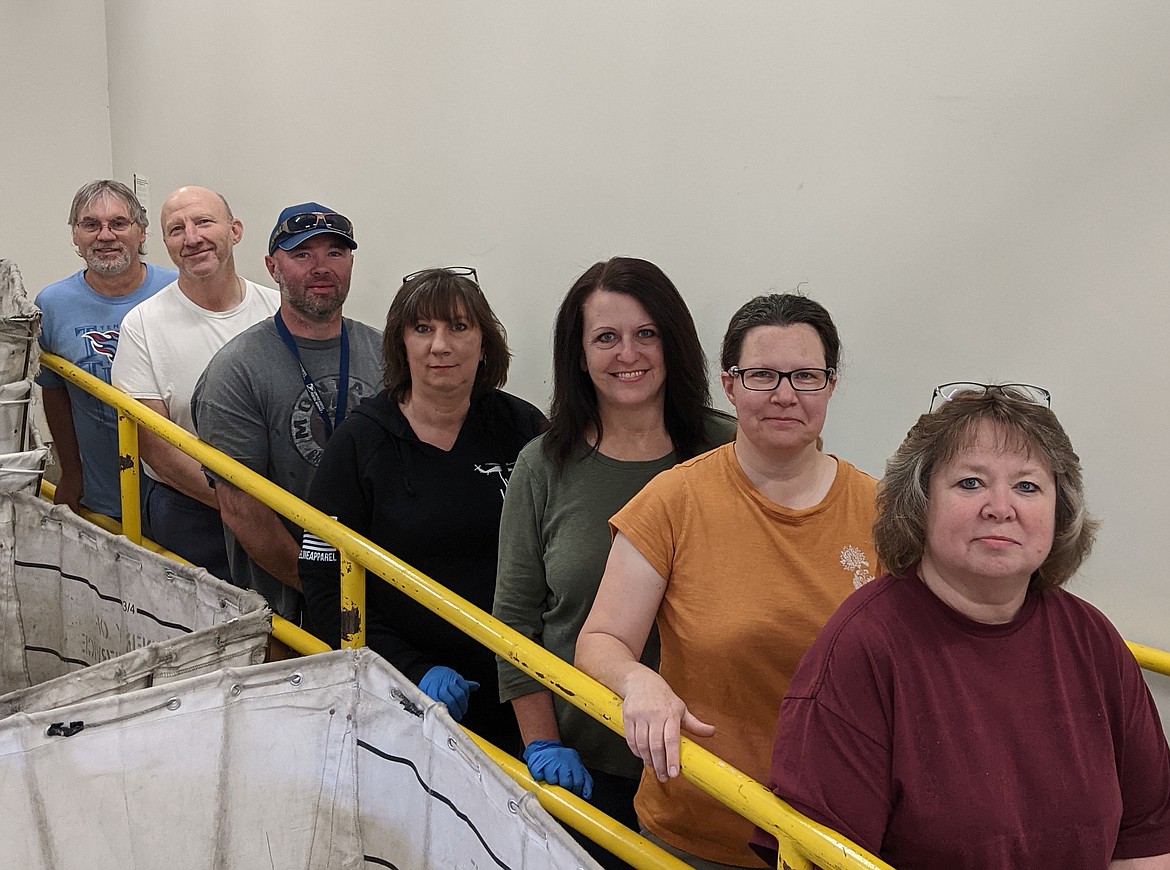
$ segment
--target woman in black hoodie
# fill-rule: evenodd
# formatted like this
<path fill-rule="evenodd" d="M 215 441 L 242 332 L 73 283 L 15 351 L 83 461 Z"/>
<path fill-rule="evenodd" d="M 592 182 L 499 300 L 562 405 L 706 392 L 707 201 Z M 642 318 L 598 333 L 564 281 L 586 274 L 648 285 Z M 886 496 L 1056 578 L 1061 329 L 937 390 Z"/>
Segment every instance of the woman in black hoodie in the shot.
<path fill-rule="evenodd" d="M 490 612 L 494 593 L 500 512 L 510 473 L 520 449 L 547 426 L 545 417 L 534 405 L 498 389 L 505 383 L 510 358 L 505 331 L 485 299 L 472 268 L 427 269 L 406 277 L 389 310 L 382 342 L 386 390 L 360 404 L 329 439 L 307 501 L 479 607 Z M 497 670 L 492 652 L 387 583 L 372 577 L 367 586 L 367 643 L 431 697 L 445 703 L 454 719 L 509 752 L 519 749 L 519 733 L 511 710 L 499 702 Z M 337 648 L 340 641 L 340 590 L 337 551 L 307 532 L 298 567 L 312 622 L 322 639 Z"/>

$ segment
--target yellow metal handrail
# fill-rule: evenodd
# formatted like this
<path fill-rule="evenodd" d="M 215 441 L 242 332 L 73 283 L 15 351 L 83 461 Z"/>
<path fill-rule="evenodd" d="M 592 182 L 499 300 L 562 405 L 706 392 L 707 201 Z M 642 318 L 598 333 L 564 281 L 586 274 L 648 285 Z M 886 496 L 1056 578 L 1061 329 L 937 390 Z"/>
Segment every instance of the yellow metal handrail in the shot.
<path fill-rule="evenodd" d="M 601 823 L 598 819 L 598 811 L 585 801 L 565 789 L 549 787 L 532 779 L 525 764 L 472 732 L 467 732 L 482 750 L 511 777 L 527 790 L 535 793 L 540 804 L 552 814 L 584 834 L 619 858 L 636 867 L 658 867 L 664 870 L 688 870 L 688 865 L 641 837 L 628 837 L 629 831 L 620 825 L 616 833 L 613 826 Z"/>
<path fill-rule="evenodd" d="M 1170 653 L 1156 648 L 1132 642 L 1126 641 L 1127 645 L 1142 668 L 1154 672 L 1165 675 L 1170 675 Z"/>
<path fill-rule="evenodd" d="M 55 355 L 41 354 L 42 364 L 119 411 L 119 435 L 133 427 L 132 449 L 137 447 L 137 424 L 146 427 L 229 482 L 249 493 L 282 515 L 334 545 L 341 552 L 343 580 L 350 588 L 343 588 L 343 601 L 364 605 L 365 568 L 370 568 L 409 595 L 414 588 L 417 600 L 458 626 L 463 614 L 492 623 L 522 643 L 531 643 L 520 635 L 362 537 L 194 436 L 140 403 Z M 634 866 L 664 870 L 685 870 L 685 864 L 559 787 L 530 782 L 520 784 L 538 789 L 540 801 L 553 815 L 576 828 L 583 828 L 591 837 Z M 138 456 L 121 441 L 119 446 L 124 516 L 138 516 L 139 496 L 136 485 Z M 273 616 L 273 635 L 301 653 L 328 652 L 329 646 L 286 620 Z M 85 510 L 82 514 L 113 533 L 125 533 L 118 522 Z M 186 561 L 150 541 L 142 540 L 139 526 L 138 542 L 179 561 Z M 417 585 L 407 580 L 396 582 L 385 576 L 396 571 L 409 576 Z M 347 645 L 364 636 L 364 618 Z M 128 470 L 133 469 L 135 486 L 126 485 Z M 549 658 L 571 671 L 571 667 L 546 653 Z M 490 745 L 472 733 L 480 745 Z M 496 759 L 504 754 L 496 749 Z"/>
<path fill-rule="evenodd" d="M 351 608 L 364 603 L 364 568 L 374 573 L 617 732 L 622 732 L 621 699 L 607 688 L 371 542 L 186 432 L 175 424 L 55 355 L 43 354 L 42 363 L 119 411 L 120 428 L 143 425 L 223 478 L 253 496 L 298 525 L 337 547 L 343 557 L 343 602 Z M 892 869 L 889 865 L 837 833 L 802 816 L 759 783 L 684 737 L 681 748 L 681 771 L 686 778 L 753 823 L 776 836 L 781 848 L 781 860 L 794 870 L 806 870 L 812 861 L 826 870 Z M 1142 667 L 1170 675 L 1170 653 L 1130 643 Z M 137 520 L 137 486 L 129 487 L 123 477 L 124 508 Z M 122 444 L 121 468 L 137 467 L 137 456 Z M 343 627 L 364 628 L 365 618 L 343 612 Z M 125 505 L 131 487 L 134 505 Z M 345 559 L 351 560 L 354 570 L 345 570 Z"/>

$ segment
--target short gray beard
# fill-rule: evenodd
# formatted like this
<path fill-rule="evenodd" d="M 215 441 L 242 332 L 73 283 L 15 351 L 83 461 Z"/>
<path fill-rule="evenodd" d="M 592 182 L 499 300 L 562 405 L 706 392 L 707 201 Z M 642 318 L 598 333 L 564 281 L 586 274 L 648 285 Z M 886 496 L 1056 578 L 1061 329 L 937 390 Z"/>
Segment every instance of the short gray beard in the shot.
<path fill-rule="evenodd" d="M 85 258 L 88 268 L 105 277 L 116 277 L 126 272 L 132 264 L 132 257 L 129 249 L 123 246 L 122 256 L 118 259 L 113 261 L 103 260 L 87 250 Z"/>

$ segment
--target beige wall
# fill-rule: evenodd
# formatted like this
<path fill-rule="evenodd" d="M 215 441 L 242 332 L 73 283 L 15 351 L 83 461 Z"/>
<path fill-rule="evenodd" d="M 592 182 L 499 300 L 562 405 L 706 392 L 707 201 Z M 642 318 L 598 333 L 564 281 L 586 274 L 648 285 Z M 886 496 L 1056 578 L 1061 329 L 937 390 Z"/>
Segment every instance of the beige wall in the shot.
<path fill-rule="evenodd" d="M 1164 333 L 1170 320 L 1170 66 L 1170 6 L 1161 2 L 843 2 L 495 2 L 206 2 L 195 8 L 175 0 L 108 0 L 111 155 L 116 177 L 150 176 L 156 206 L 174 185 L 197 181 L 223 190 L 248 227 L 237 257 L 247 276 L 264 280 L 263 242 L 281 206 L 315 198 L 354 217 L 360 244 L 351 312 L 377 325 L 402 274 L 427 265 L 473 264 L 511 334 L 515 357 L 511 388 L 541 405 L 548 395 L 549 329 L 557 302 L 576 274 L 595 259 L 623 252 L 655 259 L 676 280 L 695 312 L 712 359 L 728 315 L 751 294 L 801 286 L 835 313 L 847 346 L 847 368 L 830 413 L 827 446 L 876 475 L 939 382 L 962 379 L 1028 381 L 1046 386 L 1086 465 L 1091 506 L 1105 520 L 1097 553 L 1072 588 L 1102 607 L 1130 638 L 1170 649 L 1170 589 L 1157 554 L 1168 519 L 1170 355 Z M 102 167 L 82 168 L 73 152 L 40 149 L 14 167 L 18 174 L 43 170 L 58 182 L 42 224 L 56 231 L 69 192 Z M 45 145 L 42 120 L 91 108 L 92 94 L 67 90 L 56 113 L 29 104 L 29 134 Z M 46 64 L 26 46 L 27 60 L 74 87 L 103 72 L 92 62 Z M 1168 710 L 1170 680 L 1150 679 Z M 16 202 L 42 194 L 29 185 Z"/>
<path fill-rule="evenodd" d="M 0 256 L 17 262 L 29 292 L 82 267 L 70 241 L 67 219 L 71 198 L 81 184 L 93 178 L 108 177 L 112 169 L 104 4 L 82 0 L 5 0 L 0 3 L 0 149 L 0 189 L 4 203 L 0 211 Z"/>

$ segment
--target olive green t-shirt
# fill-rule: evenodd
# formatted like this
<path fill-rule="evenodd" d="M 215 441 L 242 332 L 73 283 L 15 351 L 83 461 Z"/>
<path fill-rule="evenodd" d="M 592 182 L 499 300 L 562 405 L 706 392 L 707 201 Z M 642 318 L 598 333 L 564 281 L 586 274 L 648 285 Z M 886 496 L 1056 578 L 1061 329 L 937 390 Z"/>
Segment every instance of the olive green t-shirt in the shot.
<path fill-rule="evenodd" d="M 493 615 L 567 662 L 573 663 L 576 640 L 596 596 L 611 544 L 609 520 L 656 475 L 676 465 L 675 453 L 650 461 L 619 461 L 583 447 L 559 475 L 543 451 L 543 435 L 528 444 L 520 453 L 509 481 L 500 526 L 500 543 Z M 586 766 L 633 779 L 641 775 L 642 762 L 630 752 L 622 737 L 556 695 L 554 706 L 562 743 L 577 750 Z M 545 690 L 544 686 L 503 660 L 498 660 L 502 701 Z M 710 448 L 728 442 L 734 438 L 735 421 L 722 415 L 712 415 L 708 427 Z M 648 641 L 641 661 L 656 669 L 659 644 L 655 630 Z"/>

